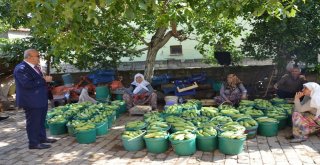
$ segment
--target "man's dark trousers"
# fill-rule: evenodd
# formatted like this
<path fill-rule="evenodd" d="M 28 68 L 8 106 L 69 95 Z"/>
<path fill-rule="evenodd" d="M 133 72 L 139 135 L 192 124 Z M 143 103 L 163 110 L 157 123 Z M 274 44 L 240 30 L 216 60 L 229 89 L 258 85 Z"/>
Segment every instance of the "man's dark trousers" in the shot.
<path fill-rule="evenodd" d="M 45 125 L 45 120 L 47 113 L 47 111 L 48 107 L 45 107 L 41 108 L 24 108 L 26 117 L 26 128 L 30 146 L 34 146 L 40 144 L 40 142 L 45 140 L 47 138 L 46 134 Z"/>

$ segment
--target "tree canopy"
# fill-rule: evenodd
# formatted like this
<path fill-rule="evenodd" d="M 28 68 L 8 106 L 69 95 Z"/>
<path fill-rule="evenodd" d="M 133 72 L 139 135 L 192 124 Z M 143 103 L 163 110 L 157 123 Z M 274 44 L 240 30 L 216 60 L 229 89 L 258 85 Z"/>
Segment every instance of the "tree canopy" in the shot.
<path fill-rule="evenodd" d="M 317 57 L 320 52 L 320 42 L 319 44 L 320 36 L 320 1 L 310 1 L 304 4 L 301 0 L 299 3 L 299 13 L 295 17 L 289 18 L 283 18 L 282 20 L 273 18 L 267 18 L 266 14 L 253 20 L 251 20 L 253 28 L 252 32 L 243 42 L 243 52 L 257 59 L 273 59 L 280 67 L 284 68 L 283 66 L 288 62 L 293 59 L 297 61 L 303 62 L 308 65 L 317 63 Z"/>
<path fill-rule="evenodd" d="M 155 60 L 158 50 L 166 44 L 170 38 L 175 38 L 180 41 L 188 39 L 191 34 L 195 34 L 200 44 L 196 47 L 202 55 L 214 51 L 216 44 L 222 45 L 226 49 L 231 49 L 230 44 L 234 36 L 240 35 L 241 30 L 241 26 L 236 23 L 236 19 L 240 17 L 250 18 L 264 14 L 273 17 L 282 18 L 294 16 L 297 10 L 296 0 L 214 0 L 210 1 L 204 0 L 88 0 L 84 1 L 74 0 L 0 0 L 0 6 L 6 10 L 1 10 L 0 17 L 14 27 L 24 26 L 31 29 L 32 35 L 37 38 L 45 38 L 50 44 L 49 51 L 51 55 L 58 59 L 75 65 L 81 68 L 93 68 L 100 64 L 108 64 L 109 61 L 118 61 L 122 57 L 130 57 L 140 55 L 142 51 L 147 51 L 145 75 L 148 80 L 153 76 L 153 72 Z M 152 38 L 146 38 L 147 34 L 151 34 Z"/>

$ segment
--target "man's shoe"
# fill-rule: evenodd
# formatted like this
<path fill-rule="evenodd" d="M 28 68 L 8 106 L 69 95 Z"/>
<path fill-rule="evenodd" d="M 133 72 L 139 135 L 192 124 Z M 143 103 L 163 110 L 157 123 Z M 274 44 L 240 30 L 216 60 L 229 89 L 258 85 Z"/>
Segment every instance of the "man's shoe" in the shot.
<path fill-rule="evenodd" d="M 47 139 L 39 142 L 44 143 L 54 143 L 58 140 L 54 139 L 51 139 L 47 138 Z"/>
<path fill-rule="evenodd" d="M 0 121 L 3 120 L 7 119 L 8 118 L 10 117 L 8 116 L 4 117 L 0 117 Z"/>
<path fill-rule="evenodd" d="M 30 146 L 29 144 L 29 149 L 47 149 L 51 147 L 51 145 L 41 144 L 39 144 L 35 146 Z"/>

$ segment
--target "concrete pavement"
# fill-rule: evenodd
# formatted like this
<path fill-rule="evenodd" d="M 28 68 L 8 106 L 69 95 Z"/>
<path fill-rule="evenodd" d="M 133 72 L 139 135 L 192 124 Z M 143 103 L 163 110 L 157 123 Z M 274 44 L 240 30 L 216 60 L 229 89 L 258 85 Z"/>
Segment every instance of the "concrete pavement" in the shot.
<path fill-rule="evenodd" d="M 0 164 L 8 165 L 15 164 L 72 164 L 76 165 L 87 164 L 112 164 L 123 165 L 128 164 L 132 165 L 151 164 L 153 165 L 158 164 L 186 164 L 195 165 L 224 164 L 228 165 L 245 164 L 259 165 L 260 164 L 279 164 L 283 165 L 290 164 L 294 165 L 307 164 L 320 164 L 320 139 L 316 136 L 312 136 L 306 141 L 302 143 L 291 144 L 283 137 L 290 132 L 290 128 L 280 131 L 277 137 L 266 137 L 258 136 L 256 138 L 246 141 L 244 150 L 241 154 L 232 156 L 222 154 L 217 150 L 213 152 L 207 152 L 197 151 L 193 156 L 177 156 L 171 148 L 165 153 L 161 154 L 156 154 L 148 153 L 146 149 L 135 152 L 129 152 L 124 150 L 121 141 L 120 136 L 124 128 L 124 124 L 131 120 L 141 119 L 142 117 L 136 116 L 130 117 L 126 114 L 122 115 L 107 135 L 103 136 L 97 138 L 97 142 L 92 144 L 78 144 L 74 138 L 68 135 L 52 136 L 48 133 L 49 137 L 57 138 L 58 142 L 52 144 L 52 148 L 43 150 L 28 150 L 27 137 L 25 126 L 25 119 L 23 110 L 17 110 L 15 111 L 6 111 L 10 116 L 10 118 L 0 122 Z"/>

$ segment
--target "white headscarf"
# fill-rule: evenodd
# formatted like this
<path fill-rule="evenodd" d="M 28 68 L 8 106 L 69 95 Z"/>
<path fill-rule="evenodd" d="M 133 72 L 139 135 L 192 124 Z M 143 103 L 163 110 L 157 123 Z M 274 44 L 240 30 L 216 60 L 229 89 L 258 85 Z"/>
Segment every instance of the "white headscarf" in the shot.
<path fill-rule="evenodd" d="M 133 94 L 137 94 L 140 90 L 144 89 L 148 91 L 150 90 L 147 88 L 147 85 L 151 84 L 145 80 L 143 75 L 139 73 L 134 76 L 134 80 L 131 84 L 136 86 L 136 87 L 133 92 Z M 140 77 L 144 80 L 140 83 L 139 84 L 136 80 L 137 77 Z"/>
<path fill-rule="evenodd" d="M 89 96 L 88 91 L 89 90 L 85 87 L 86 88 L 83 88 L 79 97 L 79 99 L 78 103 L 85 102 L 89 102 L 87 101 L 94 103 L 98 102 L 97 101 Z"/>
<path fill-rule="evenodd" d="M 311 91 L 310 97 L 311 97 L 310 103 L 310 107 L 316 108 L 317 112 L 316 113 L 316 117 L 320 116 L 320 85 L 314 82 L 309 82 L 302 85 L 307 88 Z"/>

